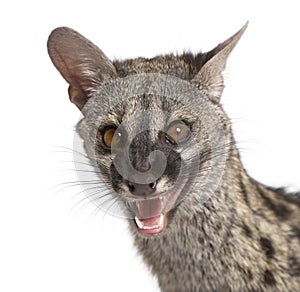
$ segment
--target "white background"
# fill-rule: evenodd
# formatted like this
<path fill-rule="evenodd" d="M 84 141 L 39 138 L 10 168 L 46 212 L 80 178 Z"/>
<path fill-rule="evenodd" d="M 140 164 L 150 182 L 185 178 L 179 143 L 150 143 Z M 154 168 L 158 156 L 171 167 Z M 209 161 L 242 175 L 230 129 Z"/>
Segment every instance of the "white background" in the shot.
<path fill-rule="evenodd" d="M 100 212 L 95 216 L 95 208 L 84 199 L 79 187 L 74 186 L 61 191 L 60 183 L 77 180 L 72 167 L 72 154 L 56 152 L 56 146 L 72 147 L 73 128 L 79 117 L 78 109 L 68 101 L 67 85 L 55 69 L 47 55 L 46 42 L 51 30 L 59 26 L 69 26 L 77 30 L 97 44 L 111 58 L 125 58 L 139 56 L 151 57 L 157 54 L 188 49 L 194 52 L 210 49 L 233 34 L 249 19 L 250 23 L 245 34 L 230 57 L 225 75 L 227 85 L 222 101 L 227 112 L 233 120 L 235 132 L 245 166 L 256 179 L 272 186 L 288 186 L 292 189 L 300 189 L 299 169 L 300 161 L 299 114 L 300 22 L 298 1 L 112 1 L 3 1 L 0 5 L 0 68 L 1 102 L 0 125 L 1 129 L 0 238 L 0 291 L 53 291 L 57 292 L 98 291 L 158 291 L 157 284 L 143 265 L 134 248 L 125 222 Z"/>

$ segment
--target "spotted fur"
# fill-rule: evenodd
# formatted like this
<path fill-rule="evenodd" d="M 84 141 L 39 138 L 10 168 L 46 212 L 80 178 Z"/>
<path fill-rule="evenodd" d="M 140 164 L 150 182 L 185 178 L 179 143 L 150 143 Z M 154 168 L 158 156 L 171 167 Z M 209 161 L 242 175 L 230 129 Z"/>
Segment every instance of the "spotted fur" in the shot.
<path fill-rule="evenodd" d="M 182 202 L 168 214 L 168 225 L 165 231 L 158 235 L 145 237 L 139 233 L 133 220 L 129 220 L 136 246 L 154 275 L 158 278 L 159 284 L 163 292 L 223 291 L 300 291 L 300 194 L 287 194 L 284 189 L 274 189 L 259 183 L 249 176 L 242 165 L 232 132 L 230 120 L 224 112 L 219 102 L 224 87 L 222 73 L 228 56 L 244 32 L 246 27 L 208 53 L 159 56 L 151 59 L 142 58 L 111 62 L 97 47 L 73 30 L 66 28 L 58 28 L 51 35 L 48 42 L 48 50 L 53 62 L 70 86 L 69 94 L 72 102 L 83 111 L 84 117 L 77 127 L 79 133 L 84 140 L 87 152 L 90 156 L 98 143 L 95 139 L 98 125 L 104 126 L 110 123 L 119 124 L 125 116 L 133 116 L 137 109 L 162 108 L 192 121 L 195 113 L 187 112 L 180 102 L 152 96 L 134 96 L 107 113 L 112 100 L 99 95 L 101 84 L 110 80 L 140 74 L 157 73 L 171 75 L 186 81 L 195 87 L 213 110 L 226 134 L 227 143 L 217 153 L 226 157 L 226 166 L 218 187 L 204 204 L 199 201 L 201 181 L 206 172 L 200 170 L 194 186 Z M 114 188 L 118 192 L 122 192 L 122 179 L 112 167 L 111 156 L 100 145 L 96 153 L 97 164 L 108 184 L 107 188 Z M 151 132 L 135 140 L 135 150 L 132 155 L 136 166 L 143 165 L 143 152 L 147 154 L 158 146 L 150 138 Z M 201 153 L 201 166 L 209 165 L 211 158 L 211 149 L 206 148 L 206 136 L 201 129 L 201 124 L 194 124 L 193 132 Z M 165 175 L 163 188 L 168 188 L 172 181 L 173 172 L 171 167 Z M 207 126 L 213 133 L 214 129 L 213 120 L 211 127 Z M 133 130 L 130 125 L 127 129 L 129 133 Z"/>

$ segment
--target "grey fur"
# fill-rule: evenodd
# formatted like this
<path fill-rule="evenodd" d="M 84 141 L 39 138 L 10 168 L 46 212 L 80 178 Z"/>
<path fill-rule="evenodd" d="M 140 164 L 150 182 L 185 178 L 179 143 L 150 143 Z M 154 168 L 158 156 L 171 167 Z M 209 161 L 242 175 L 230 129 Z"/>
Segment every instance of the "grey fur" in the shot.
<path fill-rule="evenodd" d="M 139 59 L 110 62 L 101 50 L 73 30 L 66 28 L 58 28 L 49 36 L 48 49 L 51 59 L 71 87 L 70 98 L 83 112 L 84 117 L 77 126 L 77 130 L 83 139 L 87 153 L 100 170 L 109 190 L 115 190 L 113 196 L 121 197 L 125 202 L 130 196 L 125 182 L 112 169 L 112 154 L 100 146 L 96 148 L 99 127 L 111 124 L 118 126 L 125 120 L 127 132 L 135 146 L 132 153 L 136 169 L 142 169 L 151 152 L 158 147 L 163 151 L 167 148 L 156 141 L 158 133 L 154 129 L 164 128 L 169 122 L 168 118 L 154 119 L 148 121 L 151 125 L 148 135 L 136 136 L 140 125 L 137 121 L 137 112 L 162 110 L 188 122 L 201 159 L 199 168 L 186 195 L 168 214 L 168 226 L 162 233 L 152 236 L 144 236 L 138 232 L 134 220 L 128 219 L 136 246 L 153 273 L 157 277 L 162 291 L 300 291 L 300 194 L 286 194 L 283 189 L 273 189 L 257 182 L 250 177 L 242 166 L 232 133 L 230 121 L 219 102 L 224 87 L 222 73 L 225 67 L 227 58 L 245 30 L 246 25 L 240 31 L 208 53 L 158 56 L 152 59 L 137 58 Z M 174 84 L 166 87 L 168 91 L 163 99 L 158 93 L 159 87 L 150 77 L 156 74 L 168 75 Z M 176 175 L 168 168 L 158 183 L 158 192 L 164 193 L 167 189 L 172 189 Z M 187 145 L 185 149 L 170 150 L 171 154 L 182 156 L 182 161 L 186 162 L 195 157 L 195 151 Z M 177 95 L 172 89 L 183 88 L 186 84 L 192 87 L 196 96 L 194 101 L 184 94 L 172 99 L 167 96 Z M 151 87 L 146 94 L 138 94 L 137 84 Z M 209 189 L 215 176 L 220 176 L 220 180 L 215 189 Z M 176 169 L 176 159 L 167 162 Z M 111 94 L 112 90 L 118 93 L 119 101 Z M 218 138 L 224 144 L 213 144 Z M 70 50 L 74 47 L 79 48 L 77 53 Z"/>

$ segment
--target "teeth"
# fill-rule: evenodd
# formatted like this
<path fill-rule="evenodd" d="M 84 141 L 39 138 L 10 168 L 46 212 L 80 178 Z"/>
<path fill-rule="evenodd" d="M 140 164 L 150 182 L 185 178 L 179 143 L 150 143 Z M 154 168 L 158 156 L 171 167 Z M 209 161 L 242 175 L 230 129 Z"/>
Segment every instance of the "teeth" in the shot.
<path fill-rule="evenodd" d="M 135 217 L 135 221 L 137 225 L 140 229 L 143 229 L 144 228 L 144 224 L 136 215 Z"/>
<path fill-rule="evenodd" d="M 159 227 L 163 226 L 164 222 L 164 214 L 161 214 L 159 220 L 159 224 L 158 222 Z"/>
<path fill-rule="evenodd" d="M 136 216 L 135 217 L 135 221 L 138 227 L 139 228 L 144 230 L 148 230 L 157 229 L 162 227 L 164 222 L 164 216 L 165 215 L 161 214 L 159 219 L 158 224 L 151 226 L 145 226 L 143 221 L 141 220 Z"/>

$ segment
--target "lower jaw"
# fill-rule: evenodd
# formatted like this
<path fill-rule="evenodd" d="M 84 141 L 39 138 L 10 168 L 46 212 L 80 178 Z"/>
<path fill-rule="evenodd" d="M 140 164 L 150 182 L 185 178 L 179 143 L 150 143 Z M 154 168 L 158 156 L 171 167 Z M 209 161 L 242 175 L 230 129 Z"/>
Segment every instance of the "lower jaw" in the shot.
<path fill-rule="evenodd" d="M 138 232 L 143 235 L 152 235 L 159 234 L 165 231 L 167 224 L 167 214 L 159 214 L 161 215 L 153 218 L 143 219 L 141 219 L 135 218 L 135 222 L 137 226 Z M 153 223 L 153 225 L 149 224 L 149 221 Z"/>
<path fill-rule="evenodd" d="M 168 222 L 168 213 L 173 211 L 175 206 L 177 205 L 178 199 L 184 187 L 188 180 L 188 177 L 182 177 L 182 178 L 178 185 L 175 187 L 174 192 L 170 192 L 166 195 L 160 197 L 156 197 L 147 199 L 136 200 L 132 206 L 134 206 L 136 213 L 135 222 L 139 233 L 145 235 L 151 235 L 160 234 L 164 232 L 167 226 Z"/>

